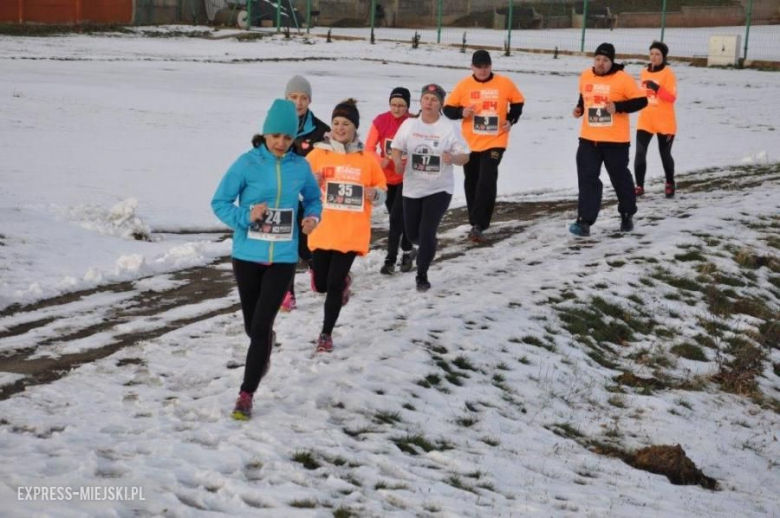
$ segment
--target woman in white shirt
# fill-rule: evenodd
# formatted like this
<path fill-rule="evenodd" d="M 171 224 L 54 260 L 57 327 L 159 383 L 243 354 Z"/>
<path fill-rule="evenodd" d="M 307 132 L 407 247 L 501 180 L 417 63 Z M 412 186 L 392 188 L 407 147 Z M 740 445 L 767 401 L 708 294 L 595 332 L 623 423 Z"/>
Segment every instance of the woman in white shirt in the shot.
<path fill-rule="evenodd" d="M 441 111 L 446 93 L 438 84 L 430 84 L 423 87 L 420 103 L 421 111 L 418 118 L 410 118 L 403 123 L 396 134 L 392 144 L 392 158 L 397 172 L 404 175 L 403 203 L 405 232 L 410 241 L 418 246 L 416 287 L 419 292 L 427 291 L 431 286 L 427 274 L 436 252 L 438 226 L 451 201 L 454 185 L 453 165 L 463 166 L 469 160 L 469 149 L 458 128 L 448 120 L 441 117 Z"/>

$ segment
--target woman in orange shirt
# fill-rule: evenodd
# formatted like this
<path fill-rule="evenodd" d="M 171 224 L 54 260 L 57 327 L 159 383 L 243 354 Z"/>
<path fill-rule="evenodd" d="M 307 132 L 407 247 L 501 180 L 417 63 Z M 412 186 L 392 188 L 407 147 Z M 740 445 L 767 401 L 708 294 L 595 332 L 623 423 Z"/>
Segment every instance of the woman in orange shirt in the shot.
<path fill-rule="evenodd" d="M 332 130 L 323 142 L 315 144 L 315 149 L 307 157 L 323 192 L 323 207 L 322 218 L 317 228 L 309 237 L 309 247 L 312 251 L 312 286 L 315 291 L 326 294 L 323 325 L 317 344 L 317 352 L 329 352 L 333 350 L 332 332 L 343 306 L 349 300 L 351 279 L 349 272 L 356 256 L 362 256 L 368 253 L 371 231 L 371 218 L 372 206 L 380 206 L 386 198 L 386 179 L 374 154 L 365 150 L 357 137 L 359 114 L 353 98 L 336 105 L 332 115 Z"/>
<path fill-rule="evenodd" d="M 669 49 L 664 43 L 655 41 L 651 44 L 649 55 L 650 63 L 647 68 L 642 70 L 640 78 L 642 87 L 646 89 L 648 104 L 646 108 L 640 112 L 637 125 L 636 144 L 636 152 L 634 162 L 634 170 L 636 182 L 636 196 L 643 196 L 646 170 L 646 156 L 648 147 L 653 135 L 657 134 L 659 150 L 666 179 L 665 192 L 667 198 L 675 197 L 674 162 L 671 152 L 677 129 L 674 105 L 677 96 L 676 77 L 666 61 Z"/>

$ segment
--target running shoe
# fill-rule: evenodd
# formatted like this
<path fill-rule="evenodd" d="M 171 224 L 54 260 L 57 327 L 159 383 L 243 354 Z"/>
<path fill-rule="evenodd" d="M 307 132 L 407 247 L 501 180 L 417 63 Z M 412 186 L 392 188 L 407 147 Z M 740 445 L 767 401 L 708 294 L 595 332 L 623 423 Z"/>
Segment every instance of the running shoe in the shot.
<path fill-rule="evenodd" d="M 573 223 L 569 226 L 569 231 L 576 236 L 582 237 L 586 237 L 590 236 L 590 225 L 587 224 L 578 220 Z"/>
<path fill-rule="evenodd" d="M 673 198 L 675 195 L 675 184 L 673 183 L 666 183 L 665 186 L 665 192 L 666 198 Z"/>
<path fill-rule="evenodd" d="M 385 262 L 381 269 L 380 268 L 380 273 L 384 275 L 391 275 L 393 274 L 395 270 L 395 266 L 393 262 L 385 261 Z"/>
<path fill-rule="evenodd" d="M 479 244 L 483 244 L 487 242 L 487 240 L 482 230 L 478 225 L 474 225 L 469 232 L 468 239 L 473 242 Z"/>
<path fill-rule="evenodd" d="M 333 348 L 333 343 L 331 335 L 325 333 L 321 333 L 318 339 L 316 351 L 319 352 L 332 352 L 334 347 Z"/>
<path fill-rule="evenodd" d="M 233 419 L 245 421 L 251 418 L 253 403 L 253 394 L 247 392 L 241 391 L 235 405 L 232 415 Z"/>
<path fill-rule="evenodd" d="M 431 287 L 431 285 L 427 278 L 427 274 L 418 274 L 416 277 L 416 288 L 418 292 L 423 292 L 428 291 Z"/>
<path fill-rule="evenodd" d="M 295 296 L 293 292 L 287 291 L 280 308 L 284 312 L 290 312 L 295 309 L 296 309 L 297 305 Z"/>
<path fill-rule="evenodd" d="M 621 223 L 620 230 L 623 232 L 629 232 L 633 230 L 634 226 L 632 218 L 632 215 L 626 214 L 621 214 Z"/>
<path fill-rule="evenodd" d="M 643 187 L 638 185 L 635 187 L 635 194 L 637 197 L 642 196 L 645 194 L 645 191 Z"/>
<path fill-rule="evenodd" d="M 411 271 L 414 265 L 414 262 L 418 254 L 417 248 L 413 248 L 408 252 L 403 252 L 401 260 L 400 271 L 405 273 Z"/>

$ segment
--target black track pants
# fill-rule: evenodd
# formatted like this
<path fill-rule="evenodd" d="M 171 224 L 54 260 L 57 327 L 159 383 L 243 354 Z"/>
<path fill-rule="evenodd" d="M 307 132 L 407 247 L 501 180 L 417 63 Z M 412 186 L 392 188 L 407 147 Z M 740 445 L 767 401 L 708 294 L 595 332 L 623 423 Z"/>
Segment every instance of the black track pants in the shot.
<path fill-rule="evenodd" d="M 238 287 L 246 334 L 251 338 L 246 361 L 244 379 L 240 390 L 250 393 L 255 393 L 262 378 L 269 370 L 272 347 L 271 338 L 274 321 L 284 297 L 295 267 L 293 263 L 276 263 L 268 265 L 240 260 L 233 258 L 233 269 Z"/>
<path fill-rule="evenodd" d="M 389 263 L 395 264 L 397 260 L 399 244 L 401 248 L 405 253 L 412 249 L 412 245 L 409 241 L 404 230 L 403 201 L 402 197 L 403 189 L 403 183 L 394 185 L 388 185 L 387 194 L 385 204 L 389 214 L 389 229 L 387 255 L 385 261 Z"/>
<path fill-rule="evenodd" d="M 435 256 L 438 241 L 436 236 L 439 225 L 451 201 L 452 195 L 443 191 L 421 198 L 403 198 L 404 208 L 405 226 L 410 242 L 418 244 L 417 269 L 418 275 L 425 275 Z"/>
<path fill-rule="evenodd" d="M 342 297 L 346 279 L 357 254 L 353 252 L 346 253 L 330 250 L 315 250 L 312 254 L 312 263 L 315 286 L 319 293 L 326 293 L 322 333 L 331 334 L 338 319 L 342 306 Z"/>
<path fill-rule="evenodd" d="M 643 130 L 638 130 L 636 136 L 636 150 L 634 162 L 634 172 L 637 185 L 644 187 L 647 166 L 646 157 L 649 145 L 653 137 L 653 134 Z M 666 183 L 670 183 L 674 184 L 675 163 L 671 153 L 675 135 L 667 134 L 657 134 L 658 142 L 658 146 L 666 179 Z"/>
<path fill-rule="evenodd" d="M 629 145 L 601 144 L 581 139 L 579 145 L 576 157 L 579 190 L 578 207 L 578 218 L 588 224 L 593 224 L 597 219 L 602 199 L 603 185 L 599 178 L 602 164 L 604 164 L 618 199 L 618 213 L 634 215 L 637 210 L 633 179 L 628 167 L 629 159 Z"/>
<path fill-rule="evenodd" d="M 469 225 L 479 225 L 481 230 L 487 229 L 491 221 L 496 201 L 498 169 L 505 149 L 501 148 L 493 148 L 483 151 L 470 153 L 469 161 L 464 166 L 464 188 L 469 216 Z"/>

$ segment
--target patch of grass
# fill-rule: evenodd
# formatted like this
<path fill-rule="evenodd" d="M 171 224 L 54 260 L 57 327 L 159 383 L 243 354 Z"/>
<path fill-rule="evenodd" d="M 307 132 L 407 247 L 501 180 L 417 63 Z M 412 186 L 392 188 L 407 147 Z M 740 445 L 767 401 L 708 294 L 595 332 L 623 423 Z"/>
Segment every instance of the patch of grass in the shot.
<path fill-rule="evenodd" d="M 684 253 L 674 255 L 674 259 L 683 262 L 699 261 L 702 262 L 706 261 L 705 257 L 700 251 L 696 250 L 691 250 Z"/>
<path fill-rule="evenodd" d="M 400 423 L 402 420 L 399 412 L 382 411 L 378 411 L 374 416 L 374 421 L 383 424 L 387 424 L 391 425 L 396 423 Z"/>
<path fill-rule="evenodd" d="M 655 285 L 652 280 L 646 277 L 641 277 L 639 280 L 640 283 L 648 287 L 654 287 Z"/>
<path fill-rule="evenodd" d="M 613 396 L 608 399 L 607 402 L 611 405 L 617 408 L 626 408 L 626 404 L 624 396 L 618 395 L 617 396 Z"/>
<path fill-rule="evenodd" d="M 334 518 L 357 518 L 359 515 L 348 508 L 341 506 L 333 511 Z"/>
<path fill-rule="evenodd" d="M 416 408 L 410 403 L 405 403 L 402 405 L 402 409 L 403 408 L 410 411 L 416 411 Z"/>
<path fill-rule="evenodd" d="M 756 377 L 762 375 L 765 352 L 751 344 L 746 342 L 731 349 L 732 359 L 726 362 L 721 362 L 718 373 L 713 377 L 721 386 L 723 390 L 740 395 L 751 396 L 759 393 Z"/>
<path fill-rule="evenodd" d="M 575 426 L 570 423 L 557 423 L 547 428 L 552 432 L 561 437 L 569 439 L 576 439 L 584 436 Z"/>
<path fill-rule="evenodd" d="M 383 480 L 379 480 L 375 485 L 374 490 L 408 490 L 410 487 L 405 484 L 401 483 L 395 484 L 391 484 Z"/>
<path fill-rule="evenodd" d="M 650 275 L 655 279 L 678 289 L 696 292 L 700 292 L 704 291 L 704 287 L 699 283 L 689 278 L 681 277 L 677 277 L 671 274 L 668 270 L 658 269 Z"/>
<path fill-rule="evenodd" d="M 479 439 L 481 440 L 481 441 L 489 446 L 494 447 L 496 447 L 500 445 L 500 441 L 496 438 L 492 437 L 484 437 Z"/>
<path fill-rule="evenodd" d="M 299 508 L 317 508 L 317 503 L 315 500 L 307 499 L 304 500 L 295 500 L 291 501 L 288 505 L 292 507 Z"/>
<path fill-rule="evenodd" d="M 496 369 L 506 371 L 511 371 L 511 368 L 504 362 L 500 362 L 500 363 L 496 365 Z"/>
<path fill-rule="evenodd" d="M 776 318 L 772 319 L 769 319 L 759 325 L 759 336 L 758 341 L 764 346 L 772 349 L 776 349 L 780 350 L 780 318 Z"/>
<path fill-rule="evenodd" d="M 353 430 L 345 428 L 344 431 L 345 434 L 351 437 L 358 437 L 361 435 L 371 433 L 375 433 L 378 431 L 373 428 L 369 427 L 363 427 Z"/>
<path fill-rule="evenodd" d="M 692 404 L 686 400 L 682 398 L 678 398 L 675 402 L 679 405 L 690 410 L 694 409 L 693 408 Z"/>
<path fill-rule="evenodd" d="M 479 412 L 480 410 L 477 403 L 469 401 L 466 401 L 465 404 L 466 409 L 470 411 L 471 412 Z"/>
<path fill-rule="evenodd" d="M 427 453 L 434 450 L 443 451 L 453 449 L 452 444 L 445 440 L 437 440 L 435 443 L 430 441 L 420 434 L 402 436 L 389 439 L 401 450 L 412 455 L 416 455 L 419 453 L 418 449 L 420 449 Z"/>
<path fill-rule="evenodd" d="M 438 385 L 441 381 L 441 377 L 437 374 L 433 373 L 426 376 L 425 379 L 429 384 L 433 386 Z"/>
<path fill-rule="evenodd" d="M 518 357 L 518 362 L 525 365 L 530 365 L 531 363 L 527 356 L 526 357 L 525 355 L 519 358 Z"/>
<path fill-rule="evenodd" d="M 456 475 L 453 475 L 443 481 L 455 488 L 470 492 L 477 494 L 476 490 L 471 486 L 464 483 L 460 476 Z"/>
<path fill-rule="evenodd" d="M 709 361 L 704 351 L 700 346 L 686 342 L 681 344 L 674 345 L 670 350 L 673 354 L 683 358 L 695 361 L 705 362 Z"/>
<path fill-rule="evenodd" d="M 453 360 L 452 364 L 460 369 L 464 370 L 477 371 L 476 367 L 464 356 L 460 355 Z"/>
<path fill-rule="evenodd" d="M 320 464 L 316 459 L 313 452 L 310 450 L 300 450 L 295 452 L 292 458 L 293 461 L 302 464 L 304 468 L 311 470 L 315 470 L 322 466 Z"/>
<path fill-rule="evenodd" d="M 478 423 L 478 420 L 470 417 L 461 417 L 456 420 L 456 423 L 460 426 L 467 428 L 469 428 L 475 424 Z"/>
<path fill-rule="evenodd" d="M 446 374 L 445 378 L 448 382 L 456 386 L 463 386 L 463 383 L 461 379 L 461 375 L 457 373 Z"/>
<path fill-rule="evenodd" d="M 713 338 L 709 336 L 702 333 L 699 333 L 693 337 L 693 340 L 697 342 L 700 345 L 712 349 L 718 349 L 717 344 Z"/>
<path fill-rule="evenodd" d="M 605 290 L 609 288 L 609 285 L 605 283 L 599 283 L 595 285 L 594 284 L 594 288 L 600 290 Z"/>
<path fill-rule="evenodd" d="M 607 261 L 607 265 L 614 268 L 619 268 L 627 264 L 626 261 L 620 260 L 617 260 L 613 261 Z"/>

